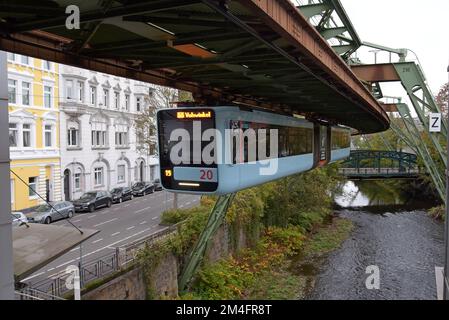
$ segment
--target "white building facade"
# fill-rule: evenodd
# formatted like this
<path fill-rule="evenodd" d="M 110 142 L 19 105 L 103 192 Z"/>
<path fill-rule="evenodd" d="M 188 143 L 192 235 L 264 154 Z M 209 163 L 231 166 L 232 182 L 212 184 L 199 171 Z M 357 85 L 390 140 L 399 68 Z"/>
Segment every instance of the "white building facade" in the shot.
<path fill-rule="evenodd" d="M 150 84 L 64 65 L 60 65 L 59 87 L 61 159 L 63 197 L 67 200 L 76 200 L 85 192 L 97 190 L 110 190 L 116 187 L 130 186 L 136 181 L 152 181 L 158 178 L 159 173 L 158 158 L 141 150 L 137 142 L 134 120 L 145 108 L 149 107 L 149 97 L 153 89 Z"/>

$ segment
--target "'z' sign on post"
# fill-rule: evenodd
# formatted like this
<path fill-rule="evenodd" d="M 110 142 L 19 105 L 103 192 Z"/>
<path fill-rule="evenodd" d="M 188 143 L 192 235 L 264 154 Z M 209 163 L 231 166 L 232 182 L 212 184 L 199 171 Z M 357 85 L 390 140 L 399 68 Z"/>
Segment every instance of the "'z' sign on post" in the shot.
<path fill-rule="evenodd" d="M 442 116 L 442 114 L 440 113 L 432 113 L 430 114 L 430 118 L 429 127 L 430 125 L 429 132 L 431 132 L 437 133 L 441 132 Z"/>

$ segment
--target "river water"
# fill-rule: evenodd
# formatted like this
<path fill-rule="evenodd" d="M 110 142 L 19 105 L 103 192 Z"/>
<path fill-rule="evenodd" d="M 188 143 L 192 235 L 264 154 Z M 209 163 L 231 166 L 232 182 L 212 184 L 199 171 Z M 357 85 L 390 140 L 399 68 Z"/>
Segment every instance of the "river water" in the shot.
<path fill-rule="evenodd" d="M 427 215 L 425 210 L 435 204 L 405 197 L 396 191 L 397 189 L 385 183 L 379 183 L 371 181 L 349 182 L 344 186 L 344 195 L 335 199 L 339 208 L 337 215 L 351 220 L 355 226 L 350 238 L 345 241 L 340 249 L 331 253 L 319 267 L 314 288 L 308 298 L 313 299 L 350 300 L 383 300 L 412 299 L 429 300 L 436 299 L 435 266 L 443 266 L 444 258 L 444 224 L 434 220 Z M 366 280 L 371 275 L 366 273 L 368 266 L 377 266 L 379 271 L 379 289 L 367 289 Z"/>

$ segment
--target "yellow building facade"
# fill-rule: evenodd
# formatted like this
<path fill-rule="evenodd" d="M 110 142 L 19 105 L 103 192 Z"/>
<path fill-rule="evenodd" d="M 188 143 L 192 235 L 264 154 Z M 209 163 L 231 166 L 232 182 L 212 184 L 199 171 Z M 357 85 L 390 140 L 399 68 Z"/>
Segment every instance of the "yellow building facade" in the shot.
<path fill-rule="evenodd" d="M 47 201 L 61 201 L 61 179 L 60 158 L 58 88 L 59 82 L 58 76 L 59 68 L 57 64 L 42 60 L 15 54 L 8 53 L 8 87 L 9 109 L 9 133 L 11 168 L 10 184 L 11 190 L 11 205 L 13 211 L 19 211 L 45 202 L 37 194 Z"/>

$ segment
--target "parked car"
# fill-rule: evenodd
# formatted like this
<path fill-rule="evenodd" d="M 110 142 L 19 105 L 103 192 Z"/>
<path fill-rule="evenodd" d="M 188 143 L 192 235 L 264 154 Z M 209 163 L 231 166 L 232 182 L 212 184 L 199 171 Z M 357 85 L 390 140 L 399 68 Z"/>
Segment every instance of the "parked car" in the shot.
<path fill-rule="evenodd" d="M 67 201 L 61 201 L 59 202 L 50 202 L 51 205 L 45 204 L 39 205 L 30 209 L 26 214 L 29 223 L 40 223 L 49 224 L 53 222 L 58 220 L 72 217 L 75 211 L 73 204 Z"/>
<path fill-rule="evenodd" d="M 127 200 L 132 200 L 134 196 L 133 195 L 132 189 L 128 187 L 119 187 L 111 190 L 112 201 L 115 203 L 120 203 Z"/>
<path fill-rule="evenodd" d="M 20 225 L 28 223 L 28 220 L 25 214 L 21 212 L 12 212 L 12 223 L 13 227 L 20 226 Z"/>
<path fill-rule="evenodd" d="M 155 188 L 154 184 L 153 184 L 149 182 L 138 182 L 133 185 L 132 190 L 134 196 L 144 196 L 148 194 L 153 193 Z"/>
<path fill-rule="evenodd" d="M 157 191 L 162 191 L 163 189 L 162 185 L 160 181 L 160 179 L 155 179 L 153 182 L 154 186 L 154 190 Z"/>
<path fill-rule="evenodd" d="M 112 198 L 110 193 L 106 191 L 92 191 L 83 194 L 79 199 L 73 202 L 76 212 L 81 212 L 85 211 L 94 212 L 96 209 L 104 206 L 111 207 L 112 203 Z"/>

